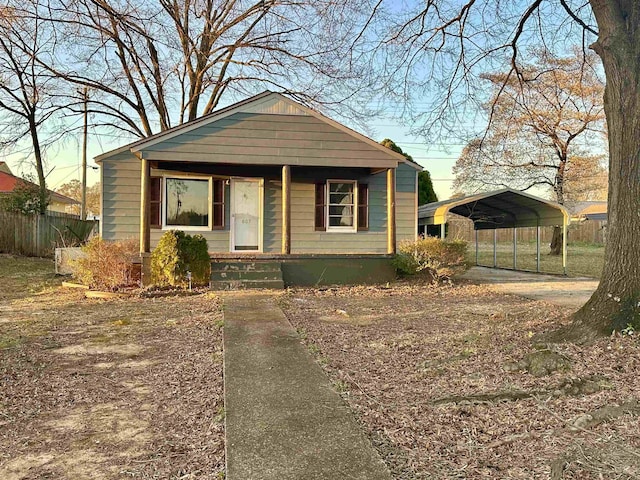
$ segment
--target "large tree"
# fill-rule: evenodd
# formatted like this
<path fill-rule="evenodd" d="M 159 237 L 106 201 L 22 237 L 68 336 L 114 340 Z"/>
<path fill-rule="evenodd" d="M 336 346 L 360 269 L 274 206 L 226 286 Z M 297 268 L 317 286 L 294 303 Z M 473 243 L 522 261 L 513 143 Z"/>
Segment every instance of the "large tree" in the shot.
<path fill-rule="evenodd" d="M 418 173 L 418 204 L 423 205 L 427 203 L 436 202 L 439 200 L 434 190 L 433 185 L 429 171 L 424 170 Z M 386 138 L 379 143 L 382 145 L 394 151 L 403 155 L 410 161 L 414 161 L 412 156 L 404 152 L 393 140 Z"/>
<path fill-rule="evenodd" d="M 53 74 L 90 91 L 90 112 L 101 126 L 109 126 L 129 136 L 144 137 L 209 113 L 233 95 L 241 97 L 266 89 L 285 92 L 307 103 L 321 102 L 327 110 L 338 104 L 345 106 L 365 82 L 362 70 L 368 68 L 366 64 L 353 61 L 359 55 L 351 48 L 360 16 L 358 12 L 366 7 L 366 3 L 343 0 L 154 0 L 147 2 L 99 0 L 41 0 L 48 4 L 39 10 L 40 17 L 53 25 L 59 34 L 55 60 L 42 59 L 41 64 Z"/>
<path fill-rule="evenodd" d="M 581 38 L 602 60 L 606 81 L 604 100 L 609 146 L 608 233 L 604 266 L 599 287 L 584 307 L 574 314 L 572 326 L 564 333 L 564 338 L 587 340 L 638 321 L 640 282 L 640 145 L 640 4 L 635 0 L 521 0 L 515 2 L 431 0 L 412 4 L 406 12 L 384 11 L 382 0 L 368 24 L 377 26 L 393 21 L 387 37 L 378 47 L 385 56 L 384 73 L 401 71 L 399 84 L 387 83 L 387 92 L 405 101 L 416 95 L 431 94 L 435 101 L 417 111 L 414 120 L 420 122 L 426 136 L 435 131 L 430 127 L 437 124 L 449 131 L 469 125 L 468 117 L 477 106 L 487 100 L 477 81 L 479 74 L 505 64 L 512 66 L 505 76 L 506 84 L 512 78 L 523 79 L 517 63 L 523 51 L 534 45 L 569 50 L 567 39 Z M 474 101 L 473 109 L 462 109 Z"/>
<path fill-rule="evenodd" d="M 32 155 L 37 178 L 39 199 L 35 204 L 39 213 L 45 213 L 48 203 L 49 194 L 46 186 L 45 163 L 45 149 L 59 138 L 55 127 L 57 116 L 61 110 L 59 81 L 49 75 L 36 61 L 36 57 L 49 58 L 53 47 L 55 34 L 47 24 L 34 15 L 37 7 L 28 0 L 19 4 L 12 2 L 0 7 L 0 149 L 13 153 L 17 151 Z"/>
<path fill-rule="evenodd" d="M 603 139 L 604 121 L 603 98 L 604 86 L 596 72 L 599 63 L 594 53 L 581 58 L 577 52 L 565 57 L 559 57 L 545 50 L 532 51 L 533 61 L 517 62 L 519 77 L 501 73 L 483 74 L 483 78 L 493 93 L 483 107 L 491 121 L 483 136 L 472 141 L 466 146 L 453 169 L 455 177 L 453 187 L 458 190 L 469 192 L 506 187 L 528 190 L 537 187 L 545 187 L 552 191 L 554 201 L 563 205 L 569 200 L 579 200 L 567 196 L 598 189 L 602 176 L 598 174 L 601 168 L 603 143 L 591 139 Z M 556 226 L 551 244 L 551 254 L 559 255 L 562 249 L 562 228 Z M 585 147 L 590 142 L 591 151 Z"/>
<path fill-rule="evenodd" d="M 101 196 L 101 186 L 100 182 L 97 182 L 86 189 L 86 210 L 95 216 L 101 214 Z M 74 179 L 56 188 L 56 192 L 78 201 L 80 202 L 82 198 L 82 185 L 80 181 L 76 179 Z M 70 213 L 80 215 L 81 205 L 73 205 Z"/>

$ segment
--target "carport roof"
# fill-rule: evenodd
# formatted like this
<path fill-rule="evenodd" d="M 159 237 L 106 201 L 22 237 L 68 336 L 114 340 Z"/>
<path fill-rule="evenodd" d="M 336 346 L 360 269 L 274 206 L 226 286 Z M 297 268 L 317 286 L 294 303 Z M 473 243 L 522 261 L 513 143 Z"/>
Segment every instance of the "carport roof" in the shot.
<path fill-rule="evenodd" d="M 546 226 L 569 224 L 569 213 L 562 205 L 516 190 L 505 188 L 505 189 L 477 194 L 423 205 L 418 208 L 419 225 L 440 225 L 446 223 L 446 213 L 451 212 L 469 218 L 474 222 L 474 229 L 481 230 L 503 228 Z"/>

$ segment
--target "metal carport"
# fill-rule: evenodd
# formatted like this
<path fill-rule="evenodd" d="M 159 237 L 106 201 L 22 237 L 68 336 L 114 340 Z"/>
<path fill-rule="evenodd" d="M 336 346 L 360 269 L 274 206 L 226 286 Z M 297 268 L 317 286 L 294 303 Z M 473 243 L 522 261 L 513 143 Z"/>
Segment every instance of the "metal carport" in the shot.
<path fill-rule="evenodd" d="M 516 269 L 516 256 L 517 252 L 516 229 L 522 227 L 537 227 L 536 233 L 537 271 L 540 272 L 540 226 L 562 226 L 563 235 L 562 256 L 562 267 L 566 275 L 567 241 L 567 227 L 570 221 L 570 216 L 568 210 L 559 204 L 516 190 L 505 188 L 505 189 L 462 197 L 423 205 L 418 207 L 418 222 L 419 228 L 428 225 L 440 225 L 441 238 L 444 238 L 447 213 L 451 212 L 468 218 L 473 221 L 475 233 L 476 265 L 478 261 L 478 230 L 494 230 L 494 267 L 497 267 L 497 235 L 496 230 L 500 228 L 514 228 L 513 256 L 513 268 Z"/>

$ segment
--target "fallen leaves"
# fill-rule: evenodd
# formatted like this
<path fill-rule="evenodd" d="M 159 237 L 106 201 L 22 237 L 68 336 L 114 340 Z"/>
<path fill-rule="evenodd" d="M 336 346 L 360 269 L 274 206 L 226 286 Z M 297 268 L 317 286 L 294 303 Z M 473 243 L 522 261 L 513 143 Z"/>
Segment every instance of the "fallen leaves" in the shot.
<path fill-rule="evenodd" d="M 520 368 L 510 369 L 533 351 L 531 336 L 566 323 L 567 309 L 515 296 L 497 294 L 484 286 L 469 285 L 436 287 L 406 283 L 391 288 L 363 287 L 294 290 L 282 296 L 281 303 L 292 324 L 306 335 L 304 339 L 355 413 L 397 479 L 479 479 L 483 478 L 548 479 L 558 458 L 567 454 L 562 473 L 564 479 L 638 478 L 640 465 L 633 455 L 620 456 L 627 463 L 616 466 L 616 477 L 606 475 L 607 456 L 592 457 L 598 443 L 609 445 L 611 441 L 637 452 L 640 444 L 639 417 L 629 412 L 603 421 L 585 430 L 571 431 L 571 421 L 604 408 L 621 406 L 640 393 L 637 371 L 640 366 L 639 340 L 620 336 L 601 340 L 592 346 L 560 345 L 553 348 L 563 358 L 571 358 L 571 367 L 537 377 Z M 478 398 L 482 401 L 436 402 L 447 397 L 457 399 Z M 591 463 L 574 454 L 580 447 Z M 502 398 L 501 392 L 519 392 L 523 394 Z M 349 318 L 336 314 L 338 310 L 348 312 Z"/>
<path fill-rule="evenodd" d="M 47 280 L 49 262 L 27 260 L 20 263 L 24 268 L 37 266 L 38 275 L 0 277 L 0 290 L 10 293 L 2 298 L 2 322 L 0 326 L 0 342 L 7 347 L 0 351 L 0 477 L 9 479 L 72 478 L 117 479 L 128 477 L 141 478 L 218 478 L 224 470 L 224 431 L 222 361 L 222 316 L 219 299 L 207 293 L 201 295 L 105 300 L 83 299 L 83 292 L 56 288 L 56 279 Z M 27 288 L 18 288 L 25 277 L 42 285 L 37 303 Z M 10 259 L 0 256 L 0 269 Z"/>

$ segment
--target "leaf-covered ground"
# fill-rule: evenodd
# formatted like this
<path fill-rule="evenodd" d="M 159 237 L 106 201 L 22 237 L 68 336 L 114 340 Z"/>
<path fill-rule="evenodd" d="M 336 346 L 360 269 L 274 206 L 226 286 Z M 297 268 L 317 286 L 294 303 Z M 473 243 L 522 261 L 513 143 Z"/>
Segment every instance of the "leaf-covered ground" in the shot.
<path fill-rule="evenodd" d="M 83 291 L 60 288 L 61 280 L 52 274 L 53 264 L 47 260 L 0 256 L 0 479 L 58 479 L 185 478 L 212 479 L 223 478 L 224 458 L 222 355 L 222 315 L 218 299 L 211 294 L 157 298 L 132 297 L 114 300 L 88 300 L 83 297 Z"/>
<path fill-rule="evenodd" d="M 534 350 L 530 337 L 566 322 L 567 310 L 553 305 L 495 293 L 485 287 L 469 285 L 443 287 L 415 286 L 367 287 L 291 291 L 280 299 L 283 309 L 355 413 L 397 479 L 627 479 L 640 477 L 640 408 L 635 401 L 640 395 L 640 343 L 635 335 L 617 335 L 590 346 L 562 345 L 553 347 L 555 352 L 570 361 L 570 368 L 541 377 L 532 376 L 518 362 Z"/>

